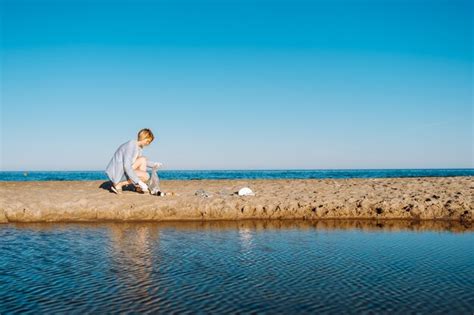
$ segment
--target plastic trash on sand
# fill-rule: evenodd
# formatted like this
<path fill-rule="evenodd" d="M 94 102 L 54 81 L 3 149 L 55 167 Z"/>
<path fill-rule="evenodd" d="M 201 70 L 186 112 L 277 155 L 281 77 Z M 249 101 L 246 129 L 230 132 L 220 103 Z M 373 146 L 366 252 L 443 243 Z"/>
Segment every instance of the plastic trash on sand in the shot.
<path fill-rule="evenodd" d="M 160 195 L 160 190 L 161 192 L 159 178 L 157 174 L 157 169 L 160 167 L 158 166 L 154 166 L 151 173 L 151 177 L 148 183 L 148 186 L 151 194 L 154 195 Z"/>
<path fill-rule="evenodd" d="M 255 196 L 255 194 L 250 188 L 246 187 L 243 187 L 245 188 L 241 188 L 238 192 L 238 195 L 241 196 Z"/>

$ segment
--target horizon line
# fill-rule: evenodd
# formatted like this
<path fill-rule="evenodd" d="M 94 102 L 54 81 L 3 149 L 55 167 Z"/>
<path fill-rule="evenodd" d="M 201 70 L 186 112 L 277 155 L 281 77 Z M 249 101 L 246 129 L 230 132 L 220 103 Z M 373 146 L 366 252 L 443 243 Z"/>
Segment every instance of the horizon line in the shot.
<path fill-rule="evenodd" d="M 362 170 L 427 170 L 474 170 L 474 167 L 438 167 L 434 168 L 284 168 L 280 169 L 276 168 L 268 169 L 206 169 L 163 169 L 158 171 L 172 171 L 170 172 L 179 171 L 339 171 Z M 105 174 L 105 170 L 99 169 L 90 169 L 56 170 L 38 169 L 32 170 L 24 169 L 22 170 L 0 170 L 0 172 L 104 172 Z"/>

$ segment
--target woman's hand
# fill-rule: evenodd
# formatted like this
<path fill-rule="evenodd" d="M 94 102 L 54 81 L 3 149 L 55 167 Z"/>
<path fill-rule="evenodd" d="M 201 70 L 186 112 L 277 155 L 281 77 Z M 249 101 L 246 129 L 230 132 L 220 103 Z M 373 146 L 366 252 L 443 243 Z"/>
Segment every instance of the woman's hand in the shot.
<path fill-rule="evenodd" d="M 158 162 L 156 162 L 153 164 L 153 168 L 162 168 L 163 166 L 163 164 Z"/>

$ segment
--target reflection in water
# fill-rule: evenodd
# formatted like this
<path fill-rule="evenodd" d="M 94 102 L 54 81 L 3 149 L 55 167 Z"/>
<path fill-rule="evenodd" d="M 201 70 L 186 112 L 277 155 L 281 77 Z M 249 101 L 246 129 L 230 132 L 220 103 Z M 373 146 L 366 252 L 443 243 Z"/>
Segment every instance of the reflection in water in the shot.
<path fill-rule="evenodd" d="M 125 223 L 126 224 L 113 224 L 109 226 L 110 237 L 111 257 L 110 266 L 116 271 L 117 281 L 120 282 L 120 286 L 130 289 L 129 294 L 135 296 L 136 298 L 145 300 L 150 297 L 150 293 L 149 288 L 153 288 L 151 275 L 153 270 L 154 263 L 153 246 L 159 246 L 159 236 L 158 229 L 145 226 L 136 226 Z"/>
<path fill-rule="evenodd" d="M 239 234 L 239 239 L 243 250 L 246 251 L 250 250 L 252 246 L 252 232 L 250 228 L 246 227 L 239 226 L 239 230 L 238 228 Z"/>
<path fill-rule="evenodd" d="M 245 221 L 167 222 L 56 224 L 11 224 L 0 226 L 0 313 L 17 312 L 53 313 L 76 312 L 104 313 L 117 312 L 204 312 L 208 313 L 249 312 L 287 313 L 342 312 L 418 312 L 422 313 L 439 312 L 472 313 L 474 282 L 472 270 L 474 233 L 472 227 L 449 221 L 354 221 L 350 220 L 294 221 L 249 220 Z"/>
<path fill-rule="evenodd" d="M 54 230 L 61 229 L 68 229 L 72 226 L 86 228 L 92 228 L 103 227 L 119 229 L 123 231 L 130 229 L 136 229 L 140 227 L 148 229 L 154 229 L 157 234 L 159 229 L 164 229 L 168 228 L 184 230 L 191 230 L 195 229 L 202 230 L 210 230 L 247 229 L 259 231 L 264 230 L 287 229 L 351 230 L 352 229 L 357 230 L 370 231 L 381 230 L 393 232 L 406 231 L 433 231 L 458 232 L 474 231 L 474 227 L 471 222 L 464 222 L 448 220 L 397 220 L 393 219 L 383 220 L 356 220 L 352 219 L 348 220 L 340 219 L 334 220 L 330 219 L 314 220 L 265 220 L 238 220 L 180 221 L 167 221 L 151 222 L 147 221 L 139 222 L 105 222 L 99 223 L 95 222 L 73 223 L 12 223 L 8 225 L 20 229 Z"/>

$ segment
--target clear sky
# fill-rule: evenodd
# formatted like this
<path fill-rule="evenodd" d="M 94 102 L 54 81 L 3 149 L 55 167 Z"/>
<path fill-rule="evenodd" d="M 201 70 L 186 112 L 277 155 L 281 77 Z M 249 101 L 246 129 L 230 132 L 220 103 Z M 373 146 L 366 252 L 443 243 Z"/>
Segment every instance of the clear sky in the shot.
<path fill-rule="evenodd" d="M 297 0 L 141 1 L 85 0 L 81 1 L 1 0 L 1 170 L 103 170 L 119 144 L 136 137 L 137 130 L 148 126 L 158 138 L 145 152 L 150 158 L 163 162 L 168 169 L 442 168 L 473 167 L 473 0 L 415 0 L 365 1 L 351 0 L 301 1 Z"/>

